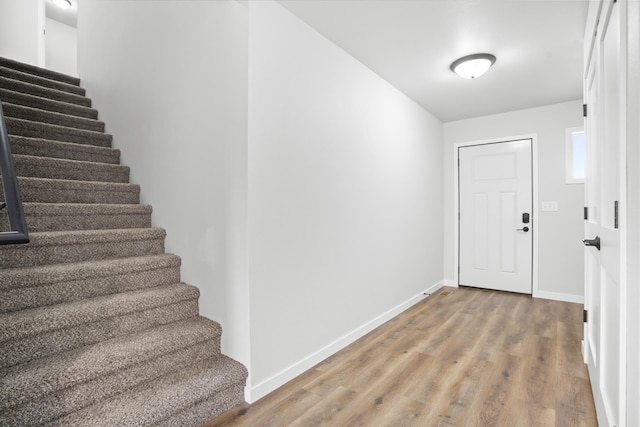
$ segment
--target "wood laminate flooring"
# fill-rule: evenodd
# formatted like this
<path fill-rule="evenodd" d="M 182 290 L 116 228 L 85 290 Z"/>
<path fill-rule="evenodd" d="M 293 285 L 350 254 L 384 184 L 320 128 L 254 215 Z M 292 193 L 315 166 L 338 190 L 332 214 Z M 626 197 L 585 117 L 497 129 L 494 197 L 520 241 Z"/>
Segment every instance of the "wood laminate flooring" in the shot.
<path fill-rule="evenodd" d="M 581 357 L 582 321 L 582 305 L 533 298 L 523 295 L 469 288 L 447 288 L 440 290 L 278 389 L 251 405 L 242 405 L 207 423 L 202 427 L 237 426 L 534 426 L 598 426 L 587 371 Z"/>

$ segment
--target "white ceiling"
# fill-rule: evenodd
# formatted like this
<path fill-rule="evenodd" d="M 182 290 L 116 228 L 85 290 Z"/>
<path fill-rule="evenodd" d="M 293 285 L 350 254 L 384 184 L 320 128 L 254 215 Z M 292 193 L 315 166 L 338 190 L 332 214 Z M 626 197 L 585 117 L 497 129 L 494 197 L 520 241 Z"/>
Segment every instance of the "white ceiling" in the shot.
<path fill-rule="evenodd" d="M 328 0 L 280 0 L 282 5 L 381 76 L 444 122 L 574 100 L 582 98 L 582 43 L 589 0 Z M 487 74 L 474 80 L 464 80 L 450 71 L 449 66 L 457 58 L 474 53 L 492 53 L 498 58 Z"/>
<path fill-rule="evenodd" d="M 66 9 L 62 9 L 54 5 L 51 0 L 45 0 L 45 13 L 46 17 L 51 19 L 62 23 L 77 29 L 77 14 L 78 0 L 70 0 L 72 5 L 72 6 Z"/>

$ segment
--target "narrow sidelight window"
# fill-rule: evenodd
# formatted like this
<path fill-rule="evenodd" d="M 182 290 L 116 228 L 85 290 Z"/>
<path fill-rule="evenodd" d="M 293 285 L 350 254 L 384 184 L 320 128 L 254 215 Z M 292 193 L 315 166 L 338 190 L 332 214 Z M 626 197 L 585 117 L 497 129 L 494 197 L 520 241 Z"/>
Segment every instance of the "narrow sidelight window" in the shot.
<path fill-rule="evenodd" d="M 585 134 L 583 128 L 571 128 L 566 130 L 566 183 L 571 184 L 584 183 L 585 177 L 586 142 Z"/>

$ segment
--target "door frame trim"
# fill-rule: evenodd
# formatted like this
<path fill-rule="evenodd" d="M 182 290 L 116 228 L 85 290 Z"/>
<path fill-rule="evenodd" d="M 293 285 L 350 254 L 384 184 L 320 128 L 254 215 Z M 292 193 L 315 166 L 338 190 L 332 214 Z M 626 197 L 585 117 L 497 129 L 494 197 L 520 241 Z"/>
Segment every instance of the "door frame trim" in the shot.
<path fill-rule="evenodd" d="M 538 188 L 538 153 L 537 134 L 527 134 L 521 135 L 480 140 L 457 143 L 453 145 L 454 173 L 454 219 L 454 258 L 455 262 L 454 269 L 454 281 L 453 286 L 458 288 L 459 278 L 460 253 L 459 248 L 459 147 L 483 145 L 516 141 L 527 139 L 531 139 L 532 154 L 532 211 L 535 226 L 533 228 L 532 269 L 532 296 L 553 299 L 565 300 L 563 295 L 549 295 L 539 292 L 538 287 L 538 221 L 539 217 Z"/>

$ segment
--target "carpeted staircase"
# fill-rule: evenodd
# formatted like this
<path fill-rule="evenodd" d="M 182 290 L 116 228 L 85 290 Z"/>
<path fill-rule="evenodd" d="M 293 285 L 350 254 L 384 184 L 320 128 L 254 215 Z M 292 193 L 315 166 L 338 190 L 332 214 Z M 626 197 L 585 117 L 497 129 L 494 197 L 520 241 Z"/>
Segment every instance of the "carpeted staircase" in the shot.
<path fill-rule="evenodd" d="M 0 246 L 0 426 L 147 426 L 197 426 L 243 401 L 247 371 L 242 365 L 220 353 L 221 325 L 198 315 L 199 289 L 180 282 L 180 258 L 164 252 L 165 230 L 151 227 L 151 206 L 139 205 L 139 186 L 129 183 L 129 168 L 119 164 L 119 151 L 111 148 L 111 138 L 76 78 L 0 58 L 0 94 L 31 241 L 28 245 Z M 0 231 L 9 229 L 5 210 L 0 211 Z"/>

